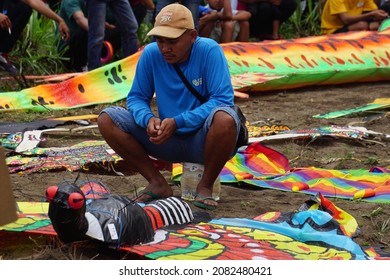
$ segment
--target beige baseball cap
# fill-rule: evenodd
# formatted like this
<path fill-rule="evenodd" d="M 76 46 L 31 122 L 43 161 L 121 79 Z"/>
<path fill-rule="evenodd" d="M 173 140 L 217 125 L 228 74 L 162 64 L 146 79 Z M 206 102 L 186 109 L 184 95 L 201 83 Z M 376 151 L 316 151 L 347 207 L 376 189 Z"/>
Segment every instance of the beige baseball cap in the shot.
<path fill-rule="evenodd" d="M 159 36 L 172 39 L 180 37 L 185 31 L 190 29 L 194 29 L 194 22 L 191 11 L 183 5 L 175 3 L 176 4 L 171 4 L 164 7 L 155 18 L 154 28 L 150 30 L 147 34 L 149 36 Z"/>

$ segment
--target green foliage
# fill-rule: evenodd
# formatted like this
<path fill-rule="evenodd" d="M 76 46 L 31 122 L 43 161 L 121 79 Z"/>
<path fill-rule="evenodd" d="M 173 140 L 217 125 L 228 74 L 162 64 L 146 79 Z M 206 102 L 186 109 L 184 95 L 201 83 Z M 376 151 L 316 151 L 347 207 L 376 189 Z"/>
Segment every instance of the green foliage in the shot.
<path fill-rule="evenodd" d="M 372 165 L 372 166 L 377 164 L 379 163 L 379 159 L 376 157 L 368 157 L 366 161 L 366 164 L 371 165 Z"/>
<path fill-rule="evenodd" d="M 383 213 L 383 209 L 382 207 L 378 207 L 369 214 L 363 214 L 362 217 L 368 218 L 372 218 L 377 216 Z"/>
<path fill-rule="evenodd" d="M 19 67 L 22 74 L 26 74 L 43 75 L 63 73 L 67 71 L 62 62 L 68 58 L 63 58 L 63 54 L 68 48 L 58 52 L 58 45 L 60 41 L 58 34 L 56 23 L 52 20 L 40 14 L 34 10 L 24 31 L 10 54 L 11 60 Z M 141 46 L 150 43 L 150 38 L 146 35 L 152 27 L 152 23 L 142 23 L 138 31 L 139 45 Z"/>
<path fill-rule="evenodd" d="M 138 31 L 138 35 L 139 45 L 140 47 L 145 45 L 151 42 L 151 38 L 146 34 L 152 29 L 153 26 L 152 23 L 146 23 L 144 22 L 140 24 Z"/>
<path fill-rule="evenodd" d="M 389 231 L 390 227 L 390 218 L 387 218 L 389 219 L 382 221 L 384 222 L 380 222 L 378 226 L 379 228 L 379 233 L 382 235 L 386 234 Z"/>
<path fill-rule="evenodd" d="M 306 8 L 304 13 L 302 10 L 302 3 L 298 0 L 297 2 L 298 6 L 296 10 L 292 16 L 288 20 L 288 21 L 281 26 L 281 34 L 287 39 L 303 37 L 320 35 L 321 33 L 320 23 L 321 15 L 321 0 L 306 0 Z"/>
<path fill-rule="evenodd" d="M 254 208 L 256 207 L 256 203 L 253 201 L 241 201 L 240 204 L 241 209 L 246 210 L 244 209 L 250 208 Z"/>
<path fill-rule="evenodd" d="M 382 207 L 378 207 L 370 213 L 368 214 L 363 214 L 362 217 L 365 218 L 370 219 L 372 223 L 375 227 L 377 229 L 377 233 L 374 234 L 379 236 L 379 238 L 383 237 L 387 235 L 390 229 L 390 218 L 388 218 L 384 220 L 378 218 L 379 216 L 383 215 L 387 217 L 388 216 L 387 214 Z M 373 219 L 376 218 L 378 219 Z"/>
<path fill-rule="evenodd" d="M 52 20 L 40 15 L 39 13 L 34 10 L 24 31 L 10 55 L 13 57 L 18 58 L 18 63 L 21 73 L 33 73 L 37 75 L 41 75 L 65 72 L 63 67 L 62 60 L 63 60 L 62 55 L 58 50 L 59 37 L 57 36 L 56 23 Z"/>

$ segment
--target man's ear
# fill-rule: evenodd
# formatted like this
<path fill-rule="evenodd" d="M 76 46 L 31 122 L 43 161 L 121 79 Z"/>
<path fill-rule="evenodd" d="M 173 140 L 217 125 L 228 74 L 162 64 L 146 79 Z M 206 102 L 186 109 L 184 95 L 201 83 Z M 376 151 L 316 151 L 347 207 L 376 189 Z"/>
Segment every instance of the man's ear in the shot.
<path fill-rule="evenodd" d="M 192 38 L 192 43 L 194 43 L 198 35 L 198 31 L 196 29 L 192 29 L 190 34 Z"/>

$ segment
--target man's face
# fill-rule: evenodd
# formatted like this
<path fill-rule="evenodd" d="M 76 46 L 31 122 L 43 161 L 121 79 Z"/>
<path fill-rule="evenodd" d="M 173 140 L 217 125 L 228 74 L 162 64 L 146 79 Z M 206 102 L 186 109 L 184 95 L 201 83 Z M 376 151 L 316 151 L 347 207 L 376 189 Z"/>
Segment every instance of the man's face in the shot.
<path fill-rule="evenodd" d="M 222 9 L 224 6 L 224 0 L 210 0 L 208 1 L 211 8 L 218 10 Z"/>
<path fill-rule="evenodd" d="M 195 41 L 197 36 L 197 30 L 186 30 L 180 37 L 173 39 L 162 37 L 156 37 L 156 41 L 160 51 L 167 63 L 172 64 L 181 63 L 186 61 L 189 57 L 191 51 L 192 45 Z"/>

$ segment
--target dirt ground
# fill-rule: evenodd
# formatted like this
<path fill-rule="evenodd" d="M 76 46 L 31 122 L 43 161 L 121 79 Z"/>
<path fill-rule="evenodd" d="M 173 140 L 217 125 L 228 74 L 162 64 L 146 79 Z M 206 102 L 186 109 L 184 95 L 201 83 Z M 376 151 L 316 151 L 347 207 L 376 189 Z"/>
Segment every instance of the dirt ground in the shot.
<path fill-rule="evenodd" d="M 382 110 L 334 119 L 320 119 L 311 117 L 317 114 L 363 106 L 377 99 L 390 97 L 390 82 L 364 84 L 315 87 L 294 90 L 252 94 L 248 100 L 236 100 L 246 115 L 249 122 L 287 125 L 291 129 L 303 129 L 334 125 L 348 125 L 363 126 L 370 130 L 390 134 L 390 118 L 389 111 Z M 320 139 L 309 143 L 290 140 L 280 140 L 264 144 L 282 153 L 290 160 L 291 167 L 301 167 L 312 166 L 330 169 L 354 169 L 361 168 L 368 169 L 374 166 L 390 167 L 390 142 L 384 140 L 368 141 L 329 139 Z M 210 213 L 212 217 L 242 217 L 251 218 L 270 211 L 295 211 L 308 199 L 308 195 L 253 187 L 239 188 L 234 185 L 223 185 L 219 207 Z M 136 257 L 105 250 L 90 244 L 64 246 L 57 240 L 36 236 L 19 236 L 9 235 L 0 247 L 0 259 L 123 259 Z M 135 187 L 146 185 L 146 181 L 138 174 L 128 174 L 124 178 L 104 171 L 76 173 L 62 172 L 47 172 L 25 175 L 11 174 L 14 194 L 18 201 L 42 201 L 46 187 L 55 184 L 65 179 L 75 178 L 79 175 L 81 179 L 98 179 L 107 185 L 113 193 L 129 195 Z M 332 202 L 355 217 L 362 232 L 355 242 L 363 246 L 378 246 L 390 253 L 390 205 L 329 198 Z M 50 137 L 43 145 L 47 147 L 54 146 L 67 146 L 89 139 L 101 139 L 98 131 L 76 135 L 59 135 Z M 98 113 L 104 105 L 90 108 L 79 109 L 73 113 L 82 114 Z M 174 194 L 180 196 L 180 186 L 172 183 Z M 6 121 L 10 116 L 2 115 L 0 121 Z M 170 180 L 170 172 L 164 171 L 166 178 Z"/>

